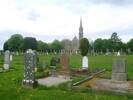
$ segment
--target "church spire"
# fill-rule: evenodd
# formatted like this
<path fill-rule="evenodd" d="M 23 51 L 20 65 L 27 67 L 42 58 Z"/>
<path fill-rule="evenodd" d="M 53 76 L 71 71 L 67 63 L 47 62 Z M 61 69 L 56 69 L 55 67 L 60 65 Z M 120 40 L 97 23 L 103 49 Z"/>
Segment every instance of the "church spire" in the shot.
<path fill-rule="evenodd" d="M 82 18 L 80 18 L 80 22 L 79 33 L 79 40 L 83 38 L 83 29 L 82 22 Z"/>
<path fill-rule="evenodd" d="M 80 18 L 80 28 L 84 28 L 82 26 L 82 18 Z"/>

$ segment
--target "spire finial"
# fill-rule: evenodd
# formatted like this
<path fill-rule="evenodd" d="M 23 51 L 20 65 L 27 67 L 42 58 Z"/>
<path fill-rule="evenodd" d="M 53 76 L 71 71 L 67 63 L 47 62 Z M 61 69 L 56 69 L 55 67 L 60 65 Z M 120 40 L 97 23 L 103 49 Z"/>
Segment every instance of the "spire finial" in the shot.
<path fill-rule="evenodd" d="M 79 34 L 79 41 L 82 37 L 83 39 L 83 30 L 82 21 L 82 17 L 80 17 L 80 21 Z"/>
<path fill-rule="evenodd" d="M 80 15 L 80 27 L 82 27 L 82 17 Z"/>

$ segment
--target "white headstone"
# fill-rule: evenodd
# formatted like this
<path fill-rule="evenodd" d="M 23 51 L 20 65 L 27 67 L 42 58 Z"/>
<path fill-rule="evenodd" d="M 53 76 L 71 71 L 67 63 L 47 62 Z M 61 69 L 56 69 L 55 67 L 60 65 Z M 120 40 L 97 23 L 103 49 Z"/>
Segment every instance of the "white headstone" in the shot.
<path fill-rule="evenodd" d="M 120 56 L 120 52 L 118 50 L 117 56 Z"/>
<path fill-rule="evenodd" d="M 8 70 L 10 67 L 10 51 L 8 50 L 6 50 L 4 54 L 4 66 L 3 66 L 5 70 Z"/>
<path fill-rule="evenodd" d="M 86 56 L 84 56 L 82 60 L 82 69 L 88 69 L 88 57 Z"/>
<path fill-rule="evenodd" d="M 10 61 L 14 60 L 13 59 L 12 55 L 10 55 Z"/>

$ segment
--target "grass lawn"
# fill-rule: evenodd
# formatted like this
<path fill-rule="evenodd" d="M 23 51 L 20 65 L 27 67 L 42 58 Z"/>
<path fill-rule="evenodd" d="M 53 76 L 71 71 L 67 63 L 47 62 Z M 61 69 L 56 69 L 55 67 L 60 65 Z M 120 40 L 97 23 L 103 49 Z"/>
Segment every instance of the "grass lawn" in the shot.
<path fill-rule="evenodd" d="M 128 96 L 122 96 L 114 95 L 107 93 L 97 93 L 85 91 L 75 92 L 77 91 L 69 91 L 67 90 L 67 86 L 66 84 L 62 84 L 57 87 L 49 87 L 39 86 L 35 89 L 27 89 L 22 87 L 21 82 L 22 84 L 23 75 L 23 71 L 24 61 L 23 56 L 14 56 L 13 58 L 12 67 L 15 69 L 11 71 L 4 73 L 0 73 L 0 100 L 133 100 L 133 98 Z M 112 68 L 112 63 L 115 56 L 93 56 L 89 57 L 89 65 L 90 69 L 97 68 L 106 68 L 107 70 L 107 76 L 110 77 Z M 128 72 L 129 79 L 133 79 L 133 56 L 131 55 L 127 56 L 121 56 L 127 60 Z M 73 68 L 79 68 L 81 65 L 81 56 L 77 55 L 72 55 L 70 58 L 70 67 Z M 44 61 L 49 63 L 49 61 L 52 56 L 52 55 L 47 56 L 41 55 L 40 57 L 39 55 L 40 61 Z M 3 65 L 3 58 L 4 57 L 0 56 L 0 67 L 4 66 Z"/>

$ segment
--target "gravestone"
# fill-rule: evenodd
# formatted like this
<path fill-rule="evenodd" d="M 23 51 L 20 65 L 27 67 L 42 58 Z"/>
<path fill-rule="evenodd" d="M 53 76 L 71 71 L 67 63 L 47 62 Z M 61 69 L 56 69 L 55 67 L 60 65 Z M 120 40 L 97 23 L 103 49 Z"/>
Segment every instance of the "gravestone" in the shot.
<path fill-rule="evenodd" d="M 25 61 L 24 72 L 24 76 L 23 85 L 29 87 L 35 87 L 37 85 L 37 81 L 35 79 L 35 73 L 36 59 L 36 54 L 34 53 L 35 52 L 30 49 L 26 51 L 25 56 Z"/>
<path fill-rule="evenodd" d="M 70 73 L 69 66 L 69 58 L 67 54 L 63 53 L 61 56 L 60 62 L 61 64 L 61 74 L 64 75 L 68 75 L 68 77 Z"/>
<path fill-rule="evenodd" d="M 3 66 L 5 70 L 9 70 L 10 66 L 10 51 L 8 50 L 6 50 L 4 54 L 4 66 Z"/>
<path fill-rule="evenodd" d="M 48 55 L 48 51 L 47 52 L 46 50 L 45 55 Z"/>
<path fill-rule="evenodd" d="M 120 52 L 118 50 L 117 56 L 120 56 Z"/>
<path fill-rule="evenodd" d="M 19 54 L 17 50 L 16 54 L 18 57 Z"/>
<path fill-rule="evenodd" d="M 35 67 L 37 67 L 39 60 L 38 54 L 36 50 L 33 50 L 33 52 L 35 55 Z"/>
<path fill-rule="evenodd" d="M 14 60 L 13 59 L 13 56 L 11 54 L 10 56 L 10 61 Z"/>
<path fill-rule="evenodd" d="M 127 71 L 125 59 L 119 58 L 117 59 L 115 59 L 113 64 L 112 71 L 112 80 L 115 81 L 126 81 L 127 79 Z"/>
<path fill-rule="evenodd" d="M 82 60 L 82 69 L 88 69 L 88 57 L 86 56 L 84 56 Z"/>

